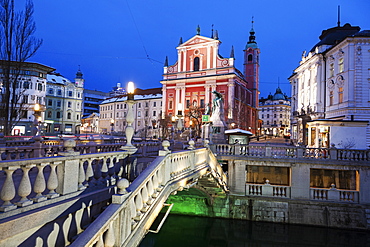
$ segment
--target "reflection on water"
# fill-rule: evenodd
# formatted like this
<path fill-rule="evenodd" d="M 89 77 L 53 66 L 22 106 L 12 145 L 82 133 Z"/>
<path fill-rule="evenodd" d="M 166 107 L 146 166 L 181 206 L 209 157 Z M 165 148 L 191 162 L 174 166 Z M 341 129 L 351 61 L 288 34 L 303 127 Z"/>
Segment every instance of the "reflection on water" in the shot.
<path fill-rule="evenodd" d="M 148 233 L 139 246 L 142 247 L 223 247 L 254 247 L 301 246 L 314 247 L 318 246 L 337 247 L 370 246 L 370 232 L 360 231 L 352 231 L 337 229 L 331 229 L 316 227 L 290 225 L 234 220 L 198 217 L 174 215 L 170 215 L 158 234 Z M 156 225 L 153 225 L 151 229 L 156 229 Z"/>

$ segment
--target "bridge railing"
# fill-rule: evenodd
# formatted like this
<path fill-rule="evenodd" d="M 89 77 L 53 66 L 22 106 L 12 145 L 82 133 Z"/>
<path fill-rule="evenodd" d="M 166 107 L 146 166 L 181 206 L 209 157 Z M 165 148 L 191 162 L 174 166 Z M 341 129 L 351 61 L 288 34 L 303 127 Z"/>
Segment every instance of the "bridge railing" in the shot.
<path fill-rule="evenodd" d="M 0 214 L 0 218 L 7 217 L 12 214 L 16 214 L 19 210 L 24 211 L 22 208 L 28 207 L 37 208 L 37 203 L 63 196 L 83 190 L 90 186 L 110 186 L 115 184 L 116 180 L 121 178 L 123 174 L 123 168 L 120 161 L 127 156 L 129 152 L 123 151 L 89 154 L 80 155 L 80 153 L 73 150 L 73 141 L 71 146 L 66 145 L 66 152 L 60 152 L 59 156 L 53 157 L 3 161 L 0 164 L 0 175 L 6 178 L 0 180 L 0 211 L 5 213 Z"/>
<path fill-rule="evenodd" d="M 215 154 L 219 155 L 234 156 L 263 157 L 282 158 L 286 158 L 290 159 L 295 158 L 318 159 L 346 160 L 359 161 L 370 161 L 370 150 L 339 149 L 333 148 L 310 148 L 290 146 L 267 145 L 263 146 L 262 145 L 232 144 L 210 144 L 211 149 Z"/>
<path fill-rule="evenodd" d="M 129 185 L 127 180 L 120 180 L 117 185 L 120 194 L 114 195 L 112 203 L 73 243 L 72 246 L 136 246 L 141 240 L 149 228 L 160 211 L 164 202 L 172 191 L 186 187 L 188 182 L 192 182 L 192 175 L 197 174 L 205 174 L 209 168 L 214 171 L 214 176 L 223 183 L 226 177 L 219 166 L 216 157 L 206 148 L 173 153 L 164 156 L 160 156 L 153 162 Z"/>
<path fill-rule="evenodd" d="M 27 142 L 28 145 L 13 146 L 6 146 L 0 147 L 0 160 L 11 160 L 26 159 L 42 157 L 48 157 L 57 156 L 61 152 L 65 152 L 66 150 L 63 144 L 64 141 L 55 142 L 55 140 L 49 141 L 50 140 L 43 141 L 39 138 L 35 138 L 32 142 Z M 77 141 L 73 151 L 79 152 L 80 154 L 97 153 L 110 152 L 119 151 L 120 149 L 125 143 L 116 141 L 106 142 L 102 142 L 101 140 L 91 141 Z M 149 156 L 157 155 L 160 148 L 160 142 L 156 141 L 149 141 L 151 142 L 146 142 L 134 143 L 139 148 L 135 155 L 144 157 Z"/>

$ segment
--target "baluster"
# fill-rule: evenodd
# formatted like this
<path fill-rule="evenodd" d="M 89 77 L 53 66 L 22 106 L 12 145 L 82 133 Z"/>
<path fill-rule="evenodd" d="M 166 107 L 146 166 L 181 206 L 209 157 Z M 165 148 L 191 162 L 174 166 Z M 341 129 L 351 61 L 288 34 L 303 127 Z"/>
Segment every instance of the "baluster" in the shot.
<path fill-rule="evenodd" d="M 110 180 L 111 185 L 114 185 L 116 181 L 116 178 L 114 177 L 115 173 L 115 168 L 114 164 L 115 164 L 114 160 L 116 160 L 112 157 L 111 156 L 108 168 L 108 172 L 110 179 Z"/>
<path fill-rule="evenodd" d="M 58 178 L 56 173 L 56 169 L 57 165 L 61 164 L 62 162 L 54 162 L 50 163 L 50 168 L 51 168 L 49 177 L 47 183 L 47 187 L 49 191 L 49 193 L 45 196 L 48 198 L 54 198 L 59 197 L 59 194 L 55 192 L 55 190 L 58 186 Z"/>
<path fill-rule="evenodd" d="M 115 244 L 115 237 L 113 225 L 113 221 L 112 220 L 109 224 L 107 231 L 104 237 L 104 247 L 113 247 Z"/>
<path fill-rule="evenodd" d="M 23 165 L 25 166 L 21 166 L 22 172 L 23 170 L 23 174 L 18 190 L 18 195 L 21 196 L 21 200 L 15 203 L 17 206 L 24 207 L 32 204 L 33 202 L 26 197 L 31 193 L 32 189 L 30 180 L 29 175 L 28 173 L 31 168 L 31 165 Z"/>
<path fill-rule="evenodd" d="M 20 167 L 7 167 L 2 169 L 6 172 L 6 179 L 2 187 L 2 189 L 0 195 L 1 199 L 5 202 L 1 205 L 0 210 L 0 211 L 5 212 L 12 210 L 17 208 L 17 206 L 10 202 L 15 196 L 15 188 L 12 176 L 14 171 Z"/>
<path fill-rule="evenodd" d="M 103 233 L 99 235 L 98 240 L 94 246 L 95 247 L 104 247 Z"/>
<path fill-rule="evenodd" d="M 97 160 L 99 159 L 93 161 L 95 164 L 94 173 L 95 183 L 98 184 L 100 179 L 101 179 L 102 175 L 101 168 L 100 169 L 100 164 L 101 160 Z"/>
<path fill-rule="evenodd" d="M 148 182 L 148 192 L 149 198 L 147 204 L 150 205 L 153 203 L 153 199 L 154 189 L 152 179 L 155 177 L 153 176 Z"/>
<path fill-rule="evenodd" d="M 103 180 L 107 185 L 108 180 L 107 182 L 108 171 L 107 160 L 109 160 L 105 157 L 103 158 L 102 159 L 102 163 L 101 172 Z"/>
<path fill-rule="evenodd" d="M 35 202 L 39 202 L 47 200 L 47 199 L 43 194 L 42 196 L 42 192 L 44 192 L 46 188 L 46 184 L 44 175 L 43 171 L 44 167 L 48 164 L 45 163 L 37 164 L 38 172 L 35 182 L 33 191 L 37 193 L 35 197 L 31 199 Z"/>
<path fill-rule="evenodd" d="M 143 207 L 141 211 L 142 212 L 144 213 L 147 212 L 148 208 L 147 201 L 148 203 L 148 196 L 149 198 L 148 194 L 147 185 L 146 183 L 143 187 L 141 193 L 142 191 L 141 196 L 142 194 Z"/>
<path fill-rule="evenodd" d="M 130 200 L 129 203 L 129 209 L 130 217 L 127 218 L 132 219 L 131 224 L 131 230 L 133 230 L 137 225 L 138 224 L 136 220 L 135 221 L 136 213 L 136 205 L 134 200 Z"/>
<path fill-rule="evenodd" d="M 135 221 L 140 221 L 141 218 L 143 214 L 142 215 L 141 209 L 143 208 L 143 204 L 142 199 L 140 191 L 135 198 L 135 210 L 136 210 L 134 218 Z"/>
<path fill-rule="evenodd" d="M 94 160 L 90 159 L 88 160 L 87 161 L 87 167 L 85 175 L 86 176 L 85 180 L 88 182 L 84 185 L 86 186 L 89 186 L 89 184 L 93 178 L 94 174 L 92 166 L 92 161 Z"/>
<path fill-rule="evenodd" d="M 86 177 L 84 167 L 84 162 L 83 160 L 79 160 L 79 166 L 78 183 L 78 190 L 83 190 L 87 188 L 83 185 L 83 181 L 84 182 Z"/>

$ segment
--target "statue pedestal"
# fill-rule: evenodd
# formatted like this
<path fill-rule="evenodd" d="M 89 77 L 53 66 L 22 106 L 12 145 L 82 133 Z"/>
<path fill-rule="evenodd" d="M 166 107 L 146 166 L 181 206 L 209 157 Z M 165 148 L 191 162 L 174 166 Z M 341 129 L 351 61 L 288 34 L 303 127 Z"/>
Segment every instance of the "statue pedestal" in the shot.
<path fill-rule="evenodd" d="M 216 123 L 216 125 L 212 125 L 211 127 L 210 142 L 210 143 L 214 144 L 218 144 L 227 143 L 226 140 L 225 130 L 225 126 L 221 121 L 220 123 Z"/>
<path fill-rule="evenodd" d="M 211 126 L 209 123 L 207 123 L 203 125 L 202 128 L 202 136 L 201 136 L 203 140 L 207 140 L 206 139 L 210 140 Z"/>

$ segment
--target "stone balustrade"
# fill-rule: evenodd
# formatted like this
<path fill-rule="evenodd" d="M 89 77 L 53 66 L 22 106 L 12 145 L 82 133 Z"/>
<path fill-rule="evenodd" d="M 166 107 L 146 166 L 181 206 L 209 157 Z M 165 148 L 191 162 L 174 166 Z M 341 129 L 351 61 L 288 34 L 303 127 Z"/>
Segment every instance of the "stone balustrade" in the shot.
<path fill-rule="evenodd" d="M 0 183 L 0 195 L 1 201 L 0 212 L 7 212 L 33 205 L 33 208 L 37 207 L 34 204 L 62 196 L 81 191 L 90 186 L 110 186 L 115 184 L 116 180 L 122 178 L 124 170 L 120 161 L 130 153 L 121 151 L 115 151 L 102 153 L 88 154 L 81 154 L 74 151 L 75 145 L 68 146 L 66 142 L 64 148 L 65 152 L 59 152 L 59 156 L 42 158 L 10 160 L 2 161 L 0 164 L 1 172 L 5 178 Z M 0 215 L 0 217 L 6 217 L 10 214 Z"/>
<path fill-rule="evenodd" d="M 327 201 L 336 202 L 349 202 L 358 203 L 359 201 L 359 193 L 358 191 L 348 190 L 342 190 L 333 188 L 329 189 L 315 188 L 311 188 L 310 191 L 310 198 L 313 200 Z"/>
<path fill-rule="evenodd" d="M 187 151 L 172 153 L 168 153 L 164 156 L 160 156 L 129 185 L 128 180 L 120 181 L 118 185 L 120 194 L 114 195 L 112 199 L 112 204 L 73 242 L 71 246 L 137 246 L 159 213 L 167 197 L 174 191 L 181 190 L 201 175 L 211 172 L 221 185 L 226 185 L 226 177 L 217 161 L 216 157 L 205 148 Z"/>
<path fill-rule="evenodd" d="M 26 159 L 42 157 L 47 157 L 58 156 L 59 153 L 65 151 L 65 149 L 62 142 L 58 140 L 42 140 L 37 138 L 26 143 L 30 146 L 23 145 L 17 146 L 8 146 L 0 147 L 0 156 L 1 160 L 11 160 Z M 110 152 L 119 151 L 124 143 L 122 142 L 118 142 L 118 138 L 117 141 L 111 141 L 107 143 L 102 143 L 101 140 L 93 141 L 88 141 L 84 142 L 80 141 L 76 141 L 77 145 L 73 149 L 81 154 L 96 153 Z M 139 148 L 135 155 L 144 157 L 157 155 L 160 148 L 160 143 L 158 142 L 153 141 L 134 144 Z"/>
<path fill-rule="evenodd" d="M 279 186 L 267 184 L 246 184 L 246 195 L 249 196 L 256 196 L 275 197 L 286 198 L 290 198 L 290 186 Z"/>
<path fill-rule="evenodd" d="M 212 144 L 210 146 L 212 151 L 217 155 L 236 156 L 261 157 L 284 158 L 295 159 L 297 158 L 314 159 L 347 160 L 358 161 L 370 161 L 370 150 L 337 149 L 335 148 L 309 148 L 289 146 L 258 145 L 230 144 Z"/>

